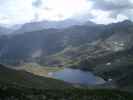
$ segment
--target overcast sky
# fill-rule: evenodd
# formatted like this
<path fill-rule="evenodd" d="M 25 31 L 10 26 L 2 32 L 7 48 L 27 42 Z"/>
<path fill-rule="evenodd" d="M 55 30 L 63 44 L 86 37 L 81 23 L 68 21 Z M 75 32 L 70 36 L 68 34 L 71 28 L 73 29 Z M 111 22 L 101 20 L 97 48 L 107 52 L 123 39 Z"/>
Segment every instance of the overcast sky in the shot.
<path fill-rule="evenodd" d="M 114 22 L 122 21 L 128 19 L 133 20 L 133 0 L 0 0 L 0 23 L 3 24 L 18 24 L 33 21 L 48 20 L 53 21 L 57 21 L 64 20 L 70 18 L 72 18 L 80 20 L 89 20 L 102 24 L 106 24 Z"/>

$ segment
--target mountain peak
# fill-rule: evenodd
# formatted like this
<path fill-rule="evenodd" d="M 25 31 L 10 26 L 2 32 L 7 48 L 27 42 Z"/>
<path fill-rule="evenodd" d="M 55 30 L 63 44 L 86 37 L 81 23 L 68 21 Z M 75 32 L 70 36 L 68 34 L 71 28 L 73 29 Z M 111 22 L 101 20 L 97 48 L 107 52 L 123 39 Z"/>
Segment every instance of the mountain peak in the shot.
<path fill-rule="evenodd" d="M 133 24 L 133 22 L 130 20 L 125 20 L 121 22 L 118 23 L 123 24 Z"/>

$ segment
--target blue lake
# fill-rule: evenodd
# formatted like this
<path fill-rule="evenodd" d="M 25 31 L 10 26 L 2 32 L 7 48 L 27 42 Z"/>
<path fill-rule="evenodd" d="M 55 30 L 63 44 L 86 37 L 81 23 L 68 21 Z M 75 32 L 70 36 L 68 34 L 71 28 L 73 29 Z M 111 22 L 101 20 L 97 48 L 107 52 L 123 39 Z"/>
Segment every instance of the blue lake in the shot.
<path fill-rule="evenodd" d="M 66 68 L 63 70 L 51 73 L 49 73 L 49 76 L 56 79 L 62 80 L 69 83 L 76 84 L 89 85 L 93 85 L 104 84 L 105 83 L 104 79 L 103 79 L 100 77 L 96 76 L 90 72 L 86 71 L 84 71 L 77 69 Z"/>

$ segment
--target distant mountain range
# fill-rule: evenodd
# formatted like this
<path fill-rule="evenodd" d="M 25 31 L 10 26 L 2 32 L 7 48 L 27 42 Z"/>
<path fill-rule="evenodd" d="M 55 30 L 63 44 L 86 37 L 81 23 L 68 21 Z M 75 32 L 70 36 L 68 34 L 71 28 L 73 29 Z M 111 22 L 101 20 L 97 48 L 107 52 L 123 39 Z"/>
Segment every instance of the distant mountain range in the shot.
<path fill-rule="evenodd" d="M 132 36 L 133 28 L 133 23 L 129 21 L 125 21 L 123 22 L 106 25 L 97 25 L 93 23 L 89 22 L 81 25 L 82 24 L 78 25 L 77 24 L 72 22 L 74 24 L 76 24 L 66 28 L 61 28 L 45 29 L 45 24 L 47 27 L 47 23 L 41 22 L 31 23 L 25 24 L 18 30 L 19 34 L 6 35 L 2 35 L 0 38 L 0 59 L 5 60 L 32 60 L 39 57 L 42 58 L 43 56 L 43 58 L 49 55 L 57 53 L 69 47 L 76 47 L 85 45 L 91 43 L 101 40 L 103 42 L 101 45 L 105 46 L 107 50 L 108 45 L 108 49 L 112 50 L 112 51 L 124 49 L 132 47 Z M 61 22 L 57 25 L 64 27 L 60 24 L 67 25 L 65 26 L 69 25 L 63 23 L 69 23 L 70 26 L 70 21 L 67 22 Z M 118 44 L 118 49 L 117 47 Z M 121 47 L 123 46 L 124 48 Z"/>
<path fill-rule="evenodd" d="M 4 27 L 1 26 L 0 29 L 0 35 L 6 35 L 12 33 L 14 31 L 12 29 Z"/>
<path fill-rule="evenodd" d="M 96 25 L 96 24 L 90 21 L 83 22 L 76 20 L 70 19 L 66 19 L 68 20 L 60 21 L 46 21 L 48 20 L 40 21 L 32 22 L 21 24 L 17 24 L 12 26 L 8 26 L 8 27 L 5 25 L 0 25 L 0 35 L 16 34 L 27 32 L 38 31 L 46 29 L 61 29 L 71 27 L 77 25 L 85 25 L 85 24 L 89 26 Z"/>
<path fill-rule="evenodd" d="M 66 28 L 77 25 L 81 25 L 85 24 L 85 22 L 75 21 L 77 20 L 68 19 L 70 20 L 58 21 L 60 22 L 56 21 L 45 21 L 35 22 L 27 23 L 23 25 L 22 25 L 20 29 L 16 31 L 17 33 L 24 32 L 28 32 L 37 31 L 45 29 L 59 29 Z M 86 25 L 94 25 L 96 24 L 90 21 L 86 23 L 88 24 Z"/>

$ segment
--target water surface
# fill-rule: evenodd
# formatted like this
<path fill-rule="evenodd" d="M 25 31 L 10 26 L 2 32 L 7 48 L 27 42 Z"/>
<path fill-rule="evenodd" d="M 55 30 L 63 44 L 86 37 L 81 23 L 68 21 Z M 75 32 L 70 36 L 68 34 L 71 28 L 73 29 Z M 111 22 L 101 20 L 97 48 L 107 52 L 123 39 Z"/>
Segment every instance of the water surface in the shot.
<path fill-rule="evenodd" d="M 96 76 L 90 72 L 89 71 L 85 71 L 77 69 L 65 68 L 65 69 L 60 71 L 54 72 L 50 72 L 49 75 L 50 76 L 56 79 L 62 80 L 66 82 L 75 84 L 90 85 L 96 85 L 105 83 L 104 79 L 100 78 L 101 77 Z"/>

